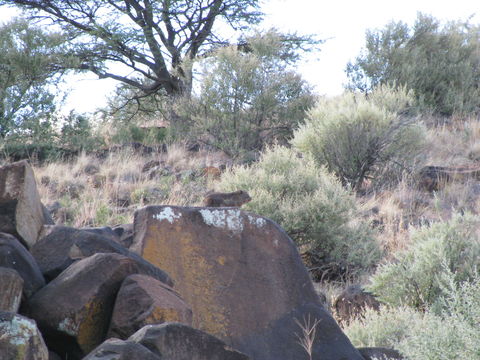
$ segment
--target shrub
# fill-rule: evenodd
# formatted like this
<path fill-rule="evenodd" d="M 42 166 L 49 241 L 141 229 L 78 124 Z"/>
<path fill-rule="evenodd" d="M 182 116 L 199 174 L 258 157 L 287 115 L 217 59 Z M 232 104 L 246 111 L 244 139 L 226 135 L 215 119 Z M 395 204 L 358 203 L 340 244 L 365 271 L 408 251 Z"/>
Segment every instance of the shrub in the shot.
<path fill-rule="evenodd" d="M 335 267 L 341 274 L 354 275 L 370 268 L 379 260 L 380 250 L 370 228 L 364 223 L 356 219 L 357 212 L 355 198 L 341 186 L 340 182 L 324 168 L 317 168 L 313 161 L 306 157 L 302 158 L 292 149 L 278 146 L 266 150 L 261 156 L 260 160 L 249 167 L 239 166 L 233 168 L 222 176 L 219 186 L 223 191 L 246 190 L 251 195 L 252 201 L 244 205 L 246 209 L 270 218 L 280 224 L 304 252 L 311 252 L 319 259 L 326 274 Z"/>
<path fill-rule="evenodd" d="M 191 119 L 192 128 L 189 130 L 197 137 L 201 137 L 205 142 L 234 156 L 246 151 L 262 149 L 266 143 L 271 143 L 276 140 L 284 140 L 291 137 L 293 128 L 304 118 L 305 111 L 314 104 L 314 97 L 309 87 L 299 74 L 287 67 L 288 62 L 295 62 L 295 56 L 291 48 L 294 42 L 284 41 L 284 37 L 275 31 L 270 31 L 265 34 L 256 36 L 248 39 L 248 51 L 242 51 L 235 47 L 222 48 L 204 64 L 199 83 L 200 92 L 189 99 L 189 103 L 182 106 L 181 117 Z"/>
<path fill-rule="evenodd" d="M 480 301 L 480 282 L 478 276 L 470 282 L 458 284 L 455 278 L 455 274 L 447 272 L 444 277 L 448 286 L 441 301 L 442 305 L 435 310 L 430 309 L 423 313 L 413 309 L 404 307 L 396 308 L 383 308 L 379 313 L 369 308 L 366 312 L 364 318 L 353 321 L 344 331 L 355 346 L 386 347 L 398 349 L 407 359 L 423 360 L 438 359 L 477 359 L 480 352 L 480 311 L 478 305 Z"/>
<path fill-rule="evenodd" d="M 424 135 L 424 130 L 413 118 L 401 114 L 407 112 L 412 101 L 412 95 L 403 88 L 398 90 L 383 86 L 378 88 L 367 98 L 361 95 L 348 92 L 338 97 L 319 101 L 315 108 L 310 111 L 305 123 L 294 134 L 292 144 L 301 151 L 312 155 L 317 164 L 326 166 L 340 178 L 343 184 L 351 186 L 357 190 L 361 188 L 366 178 L 372 177 L 381 183 L 382 173 L 391 172 L 396 166 L 399 175 L 418 153 L 423 143 Z"/>
<path fill-rule="evenodd" d="M 442 297 L 445 273 L 452 272 L 457 283 L 471 279 L 476 274 L 480 256 L 480 240 L 477 234 L 477 229 L 480 224 L 480 217 L 468 214 L 463 216 L 456 215 L 449 221 L 435 224 L 430 227 L 422 228 L 414 232 L 411 237 L 412 243 L 410 247 L 402 252 L 397 253 L 394 261 L 378 267 L 367 289 L 378 295 L 381 300 L 388 304 L 396 306 L 401 305 L 411 306 L 420 309 L 425 309 Z"/>
<path fill-rule="evenodd" d="M 355 61 L 347 65 L 347 74 L 350 80 L 350 87 L 367 93 L 380 84 L 398 84 L 414 90 L 418 106 L 422 110 L 431 110 L 444 115 L 450 115 L 456 112 L 478 112 L 480 105 L 480 69 L 479 65 L 480 37 L 479 27 L 466 21 L 459 21 L 442 24 L 434 18 L 420 13 L 412 28 L 402 22 L 393 22 L 387 25 L 383 29 L 367 31 L 365 48 Z"/>

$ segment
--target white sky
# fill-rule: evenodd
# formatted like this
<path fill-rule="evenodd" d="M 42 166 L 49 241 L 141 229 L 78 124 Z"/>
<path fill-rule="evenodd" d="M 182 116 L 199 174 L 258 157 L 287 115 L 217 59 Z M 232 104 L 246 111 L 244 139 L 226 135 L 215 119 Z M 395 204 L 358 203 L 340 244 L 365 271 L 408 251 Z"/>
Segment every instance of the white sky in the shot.
<path fill-rule="evenodd" d="M 480 23 L 480 3 L 476 0 L 459 0 L 453 1 L 431 0 L 407 0 L 399 1 L 377 0 L 332 0 L 328 1 L 312 0 L 263 0 L 266 16 L 264 24 L 266 28 L 275 27 L 284 31 L 295 31 L 301 34 L 315 34 L 322 39 L 329 39 L 325 44 L 321 45 L 319 53 L 313 54 L 299 66 L 298 71 L 313 85 L 319 94 L 333 95 L 341 93 L 346 80 L 344 70 L 347 62 L 355 58 L 364 44 L 366 29 L 383 28 L 391 20 L 406 22 L 411 25 L 419 12 L 430 14 L 441 21 L 464 19 L 474 14 L 473 23 Z M 96 80 L 95 75 L 69 80 L 70 94 L 67 101 L 65 110 L 74 109 L 79 112 L 89 112 L 105 104 L 106 96 L 113 88 L 116 83 L 112 80 Z M 1 7 L 0 12 L 0 20 L 13 16 L 11 12 Z"/>

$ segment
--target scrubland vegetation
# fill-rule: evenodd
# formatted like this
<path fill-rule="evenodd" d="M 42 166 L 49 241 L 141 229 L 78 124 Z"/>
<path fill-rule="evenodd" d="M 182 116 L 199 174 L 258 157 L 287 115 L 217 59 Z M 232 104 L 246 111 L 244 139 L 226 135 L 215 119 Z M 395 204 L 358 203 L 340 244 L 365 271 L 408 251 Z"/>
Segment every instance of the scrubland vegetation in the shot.
<path fill-rule="evenodd" d="M 432 191 L 422 186 L 421 168 L 428 165 L 479 170 L 480 152 L 480 48 L 479 27 L 464 20 L 442 24 L 432 17 L 420 14 L 413 27 L 395 22 L 367 33 L 365 50 L 346 69 L 351 82 L 343 95 L 331 98 L 318 98 L 294 68 L 303 40 L 312 45 L 311 39 L 285 36 L 273 30 L 246 38 L 243 45 L 217 48 L 212 56 L 198 60 L 201 71 L 191 93 L 173 97 L 161 92 L 138 95 L 138 88 L 122 84 L 106 109 L 100 109 L 96 117 L 89 118 L 82 114 L 58 115 L 53 107 L 36 107 L 16 111 L 0 108 L 1 150 L 6 160 L 27 156 L 33 161 L 42 198 L 58 223 L 79 227 L 112 225 L 131 222 L 134 209 L 147 204 L 199 205 L 208 190 L 227 191 L 246 190 L 253 198 L 243 209 L 271 218 L 280 224 L 295 242 L 320 289 L 331 299 L 347 284 L 360 283 L 383 303 L 381 311 L 367 310 L 365 314 L 345 325 L 345 331 L 355 345 L 393 347 L 410 359 L 477 359 L 480 353 L 480 236 L 480 177 L 476 175 L 443 181 Z M 2 51 L 0 62 L 11 66 L 17 86 L 21 84 L 22 64 L 7 58 L 14 53 Z M 4 31 L 27 31 L 26 23 L 5 24 Z M 49 99 L 44 106 L 54 106 L 47 86 L 41 95 Z M 7 86 L 4 101 L 16 91 Z M 20 39 L 19 53 L 28 40 Z M 13 45 L 7 41 L 0 44 L 5 49 Z M 24 104 L 32 95 L 17 100 Z M 8 33 L 0 33 L 0 39 L 7 39 Z M 60 51 L 56 42 L 49 45 Z"/>

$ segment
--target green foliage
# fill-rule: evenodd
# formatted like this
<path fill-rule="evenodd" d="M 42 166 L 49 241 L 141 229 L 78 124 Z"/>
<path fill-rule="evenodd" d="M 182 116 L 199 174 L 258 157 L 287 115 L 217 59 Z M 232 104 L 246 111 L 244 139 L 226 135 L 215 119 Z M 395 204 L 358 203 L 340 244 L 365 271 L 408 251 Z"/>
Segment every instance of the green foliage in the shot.
<path fill-rule="evenodd" d="M 432 110 L 440 114 L 449 115 L 456 113 L 478 112 L 480 105 L 480 27 L 465 21 L 450 22 L 443 25 L 437 20 L 430 16 L 419 14 L 413 28 L 401 22 L 392 22 L 380 30 L 367 31 L 365 48 L 353 63 L 349 63 L 346 70 L 350 81 L 350 87 L 367 93 L 380 84 L 395 84 L 405 86 L 415 91 L 418 108 L 425 110 Z"/>
<path fill-rule="evenodd" d="M 238 47 L 229 47 L 221 49 L 204 63 L 201 77 L 199 81 L 200 91 L 188 101 L 191 103 L 181 107 L 179 116 L 190 119 L 192 128 L 190 130 L 197 137 L 199 136 L 211 145 L 233 155 L 237 155 L 245 150 L 260 149 L 267 143 L 271 143 L 276 140 L 283 140 L 291 136 L 292 130 L 303 118 L 305 110 L 313 105 L 314 97 L 306 82 L 296 73 L 287 67 L 288 62 L 296 59 L 290 43 L 283 41 L 282 35 L 272 30 L 264 34 L 247 39 L 248 51 L 240 51 Z"/>
<path fill-rule="evenodd" d="M 368 290 L 378 295 L 380 299 L 386 303 L 394 306 L 405 305 L 420 309 L 424 309 L 430 306 L 443 296 L 445 285 L 445 276 L 452 272 L 456 283 L 469 280 L 476 275 L 480 256 L 480 241 L 478 237 L 477 230 L 480 223 L 480 217 L 467 214 L 463 216 L 456 215 L 448 222 L 437 223 L 428 227 L 420 228 L 411 235 L 412 244 L 407 250 L 397 253 L 393 262 L 387 263 L 378 267 L 376 272 L 372 277 Z"/>
<path fill-rule="evenodd" d="M 397 90 L 384 86 L 380 86 L 368 97 L 350 92 L 345 93 L 339 97 L 323 99 L 311 110 L 304 124 L 294 133 L 294 137 L 291 142 L 299 150 L 312 156 L 318 165 L 324 165 L 338 176 L 344 185 L 348 185 L 358 190 L 366 178 L 372 178 L 378 182 L 382 181 L 382 174 L 400 173 L 410 164 L 421 148 L 424 138 L 424 131 L 422 126 L 416 123 L 414 118 L 405 115 L 412 101 L 412 94 L 403 88 Z"/>
<path fill-rule="evenodd" d="M 407 359 L 424 360 L 477 359 L 480 352 L 480 309 L 478 305 L 480 301 L 480 282 L 478 276 L 470 282 L 457 283 L 454 273 L 446 273 L 444 278 L 449 286 L 441 298 L 442 306 L 435 309 L 429 309 L 424 313 L 407 307 L 393 308 L 382 308 L 380 313 L 368 308 L 363 319 L 353 320 L 344 331 L 355 346 L 385 347 L 398 349 Z"/>
<path fill-rule="evenodd" d="M 358 220 L 355 198 L 344 189 L 335 177 L 327 172 L 325 168 L 319 168 L 307 157 L 302 158 L 292 149 L 278 146 L 264 151 L 259 161 L 249 166 L 237 166 L 224 174 L 219 184 L 220 188 L 225 191 L 245 190 L 252 196 L 252 201 L 244 205 L 245 209 L 267 217 L 277 222 L 300 247 L 301 251 L 313 253 L 319 258 L 326 273 L 333 268 L 340 269 L 341 275 L 356 275 L 374 265 L 380 258 L 380 249 L 368 225 Z"/>
<path fill-rule="evenodd" d="M 52 123 L 56 119 L 52 116 L 56 107 L 56 93 L 50 85 L 55 84 L 59 81 L 59 75 L 62 70 L 59 65 L 60 59 L 63 55 L 64 38 L 58 33 L 48 33 L 36 26 L 30 25 L 26 20 L 15 19 L 9 23 L 0 27 L 0 138 L 16 135 L 24 138 L 23 143 L 27 142 L 25 138 L 34 141 L 45 140 L 46 136 L 51 134 Z"/>
<path fill-rule="evenodd" d="M 103 139 L 99 136 L 93 134 L 93 130 L 88 118 L 82 115 L 71 112 L 67 117 L 63 119 L 63 125 L 61 129 L 59 141 L 62 146 L 71 150 L 79 152 L 80 151 L 90 151 L 95 150 L 104 145 Z"/>

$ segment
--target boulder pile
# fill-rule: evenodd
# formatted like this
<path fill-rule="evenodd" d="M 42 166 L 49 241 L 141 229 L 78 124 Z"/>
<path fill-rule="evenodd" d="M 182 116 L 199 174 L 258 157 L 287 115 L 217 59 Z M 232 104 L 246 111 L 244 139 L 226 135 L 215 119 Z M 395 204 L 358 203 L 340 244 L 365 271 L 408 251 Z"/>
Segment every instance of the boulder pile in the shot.
<path fill-rule="evenodd" d="M 355 349 L 332 317 L 323 307 L 293 242 L 277 224 L 265 218 L 233 208 L 209 208 L 150 206 L 137 210 L 133 225 L 114 228 L 77 229 L 54 225 L 40 200 L 32 169 L 26 161 L 0 167 L 0 358 L 7 360 L 101 359 L 204 360 L 301 360 L 305 359 L 358 360 L 368 359 Z M 313 323 L 316 329 L 310 354 L 301 346 L 298 335 Z"/>

